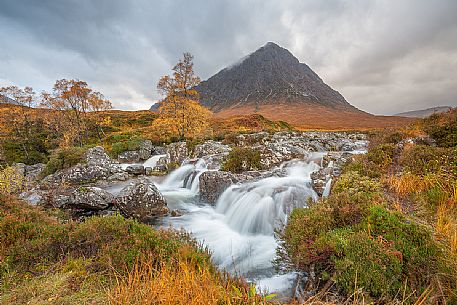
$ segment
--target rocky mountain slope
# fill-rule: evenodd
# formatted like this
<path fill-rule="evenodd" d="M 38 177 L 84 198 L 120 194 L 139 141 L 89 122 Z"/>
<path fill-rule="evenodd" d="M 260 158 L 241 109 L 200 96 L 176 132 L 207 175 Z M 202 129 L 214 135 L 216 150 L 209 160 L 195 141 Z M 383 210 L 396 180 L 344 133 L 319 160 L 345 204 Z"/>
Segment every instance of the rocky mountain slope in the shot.
<path fill-rule="evenodd" d="M 219 112 L 225 109 L 253 103 L 259 108 L 264 104 L 283 102 L 346 108 L 353 110 L 357 110 L 348 103 L 342 95 L 323 82 L 321 78 L 306 64 L 302 63 L 287 50 L 274 43 L 270 42 L 233 65 L 222 70 L 196 87 L 200 94 L 200 102 L 214 112 Z"/>

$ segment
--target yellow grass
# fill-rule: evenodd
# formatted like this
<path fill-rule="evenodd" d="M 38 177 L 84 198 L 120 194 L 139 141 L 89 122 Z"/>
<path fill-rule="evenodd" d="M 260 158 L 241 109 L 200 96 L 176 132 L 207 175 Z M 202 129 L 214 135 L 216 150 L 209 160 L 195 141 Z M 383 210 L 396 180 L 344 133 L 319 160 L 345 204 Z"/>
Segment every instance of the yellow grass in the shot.
<path fill-rule="evenodd" d="M 392 191 L 394 191 L 397 195 L 401 197 L 405 197 L 413 193 L 419 193 L 427 190 L 437 183 L 439 183 L 434 175 L 429 175 L 424 177 L 416 175 L 409 173 L 405 173 L 399 176 L 393 175 L 384 178 L 384 182 L 386 182 Z"/>
<path fill-rule="evenodd" d="M 184 305 L 191 304 L 200 305 L 223 304 L 235 305 L 240 304 L 268 304 L 267 299 L 255 294 L 255 287 L 248 285 L 240 280 L 232 278 L 221 273 L 188 261 L 180 261 L 172 265 L 163 263 L 159 266 L 154 266 L 149 260 L 137 263 L 132 270 L 126 277 L 119 277 L 117 286 L 109 293 L 110 304 L 122 305 L 127 304 L 150 305 L 148 304 L 161 305 Z"/>

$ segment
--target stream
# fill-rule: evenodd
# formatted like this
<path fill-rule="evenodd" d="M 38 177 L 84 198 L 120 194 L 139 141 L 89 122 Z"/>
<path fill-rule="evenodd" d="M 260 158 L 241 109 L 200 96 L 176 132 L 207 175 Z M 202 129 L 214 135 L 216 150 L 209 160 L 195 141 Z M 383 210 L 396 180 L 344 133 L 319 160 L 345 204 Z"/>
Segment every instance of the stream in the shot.
<path fill-rule="evenodd" d="M 284 226 L 287 221 L 287 217 L 294 208 L 307 206 L 308 200 L 317 200 L 318 196 L 312 187 L 310 174 L 320 168 L 323 153 L 316 153 L 307 161 L 291 161 L 283 163 L 281 167 L 286 174 L 280 177 L 273 176 L 240 184 L 233 185 L 223 192 L 214 206 L 199 200 L 199 177 L 203 172 L 208 171 L 205 161 L 201 159 L 193 163 L 185 163 L 165 177 L 150 177 L 164 197 L 170 210 L 178 210 L 183 215 L 178 217 L 166 217 L 161 220 L 161 225 L 167 227 L 171 226 L 178 229 L 182 228 L 189 232 L 212 251 L 212 261 L 222 269 L 226 269 L 230 273 L 244 276 L 250 282 L 254 282 L 259 292 L 266 293 L 277 293 L 281 295 L 290 295 L 296 277 L 295 273 L 278 274 L 272 264 L 276 251 L 277 243 L 274 237 L 274 229 Z M 118 193 L 129 181 L 120 184 L 112 185 L 108 190 L 113 193 Z M 147 161 L 148 166 L 153 166 L 159 157 L 155 156 Z"/>

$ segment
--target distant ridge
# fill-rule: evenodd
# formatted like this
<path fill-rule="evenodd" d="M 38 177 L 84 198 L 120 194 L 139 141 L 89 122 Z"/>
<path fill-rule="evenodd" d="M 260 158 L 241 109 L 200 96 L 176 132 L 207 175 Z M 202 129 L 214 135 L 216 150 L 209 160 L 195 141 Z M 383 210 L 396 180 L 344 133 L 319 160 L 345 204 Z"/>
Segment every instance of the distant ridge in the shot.
<path fill-rule="evenodd" d="M 407 117 L 414 118 L 424 118 L 429 116 L 435 113 L 441 113 L 446 112 L 454 108 L 447 106 L 437 106 L 439 107 L 435 107 L 419 110 L 417 110 L 399 113 L 394 115 L 397 116 Z"/>

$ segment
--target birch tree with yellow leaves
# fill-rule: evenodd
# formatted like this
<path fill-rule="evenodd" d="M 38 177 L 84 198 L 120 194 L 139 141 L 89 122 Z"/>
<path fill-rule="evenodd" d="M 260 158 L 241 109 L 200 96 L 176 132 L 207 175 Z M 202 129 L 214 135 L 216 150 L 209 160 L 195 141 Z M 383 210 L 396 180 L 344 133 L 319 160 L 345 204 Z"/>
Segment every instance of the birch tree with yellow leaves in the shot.
<path fill-rule="evenodd" d="M 154 122 L 154 126 L 165 134 L 177 136 L 181 140 L 187 138 L 193 138 L 202 134 L 209 129 L 209 120 L 212 114 L 209 110 L 199 104 L 199 93 L 193 88 L 200 83 L 200 78 L 195 75 L 193 68 L 193 56 L 189 53 L 184 53 L 182 59 L 171 69 L 174 71 L 172 76 L 168 75 L 162 77 L 159 81 L 157 86 L 158 92 L 166 97 L 160 103 L 159 112 L 159 116 Z"/>

